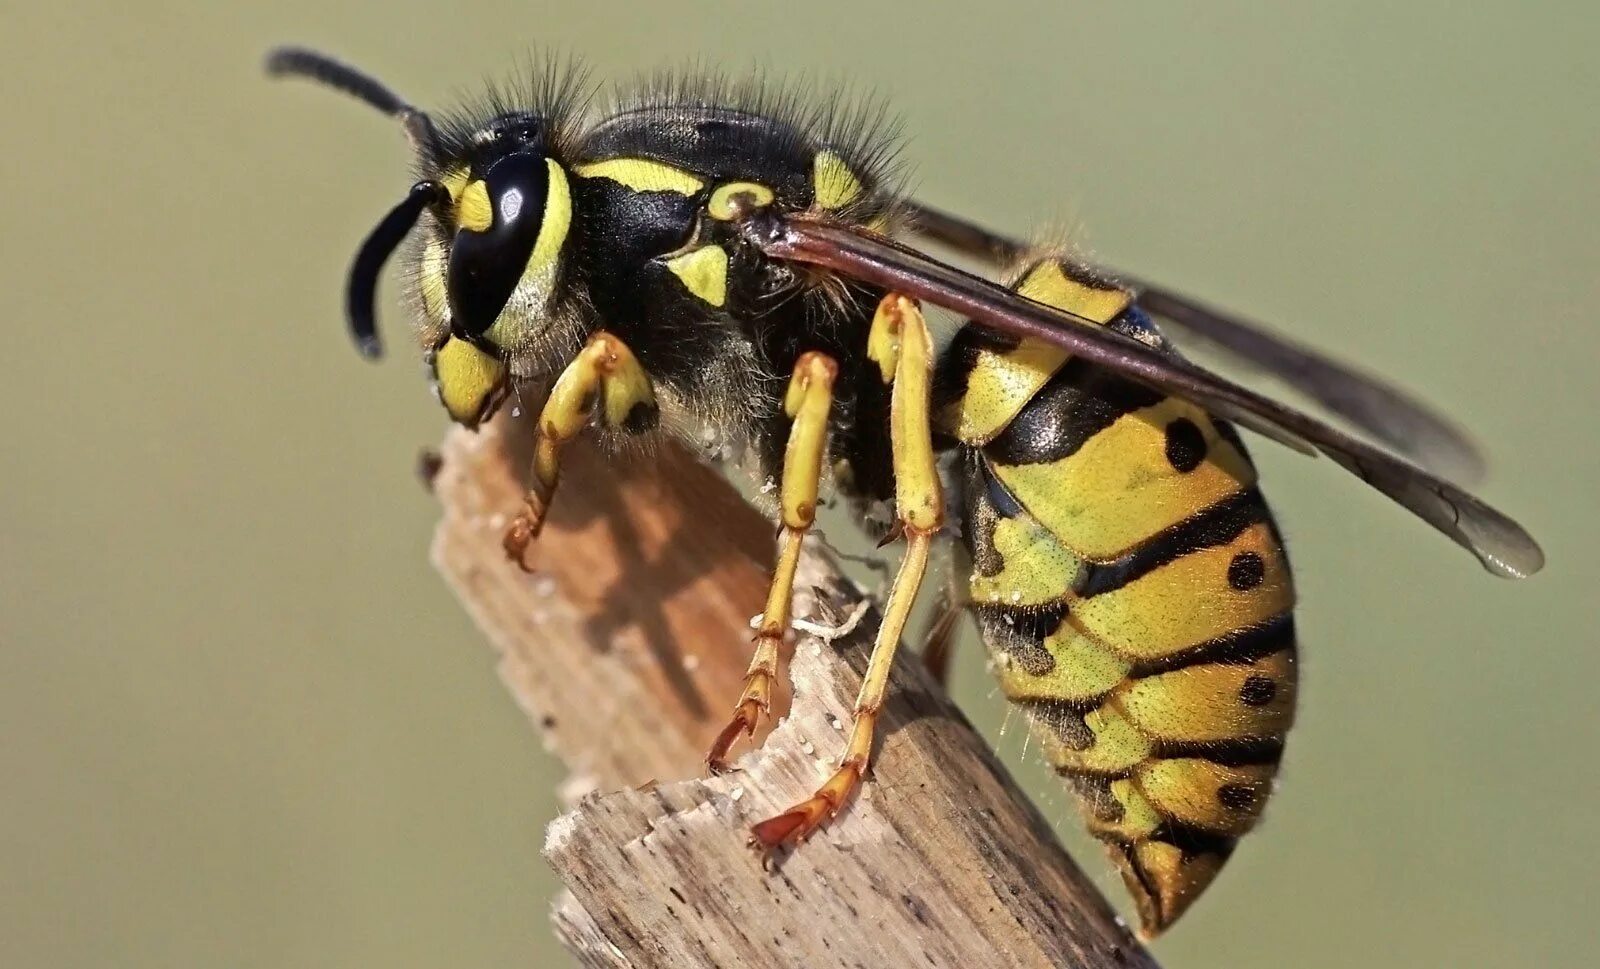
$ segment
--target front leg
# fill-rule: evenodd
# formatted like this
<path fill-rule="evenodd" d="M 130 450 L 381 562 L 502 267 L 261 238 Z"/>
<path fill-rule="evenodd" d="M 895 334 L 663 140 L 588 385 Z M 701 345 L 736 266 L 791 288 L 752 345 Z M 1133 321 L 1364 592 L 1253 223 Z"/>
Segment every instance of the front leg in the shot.
<path fill-rule="evenodd" d="M 896 494 L 897 527 L 908 545 L 890 592 L 856 705 L 849 741 L 836 770 L 810 798 L 753 827 L 751 843 L 767 851 L 784 844 L 802 841 L 839 810 L 866 775 L 873 748 L 875 726 L 887 693 L 892 660 L 925 572 L 932 538 L 942 525 L 944 505 L 932 443 L 929 402 L 933 362 L 931 342 L 922 314 L 913 300 L 890 292 L 879 304 L 869 337 L 868 354 L 880 366 L 884 380 L 892 384 L 890 423 Z"/>
<path fill-rule="evenodd" d="M 578 435 L 595 413 L 604 426 L 628 430 L 641 429 L 654 423 L 657 406 L 651 381 L 630 349 L 614 335 L 601 330 L 592 335 L 574 360 L 559 375 L 542 410 L 538 422 L 530 488 L 524 502 L 524 511 L 511 523 L 502 542 L 508 557 L 530 572 L 525 551 L 540 533 L 559 479 L 559 449 Z"/>

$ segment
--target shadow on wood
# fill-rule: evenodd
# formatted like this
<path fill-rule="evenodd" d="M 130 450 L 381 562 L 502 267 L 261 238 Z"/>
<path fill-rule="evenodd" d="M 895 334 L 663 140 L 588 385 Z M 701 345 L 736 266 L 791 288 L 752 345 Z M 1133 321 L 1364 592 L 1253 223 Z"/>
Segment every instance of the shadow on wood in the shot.
<path fill-rule="evenodd" d="M 915 662 L 897 662 L 872 777 L 861 794 L 813 840 L 766 871 L 745 840 L 749 826 L 813 792 L 840 753 L 877 615 L 832 644 L 798 634 L 790 666 L 794 700 L 781 724 L 726 777 L 703 778 L 702 756 L 735 701 L 749 654 L 750 617 L 764 602 L 773 528 L 712 471 L 673 447 L 650 461 L 608 465 L 587 448 L 572 447 L 551 523 L 535 548 L 536 575 L 521 574 L 500 551 L 501 531 L 520 505 L 519 461 L 507 444 L 521 437 L 498 421 L 480 433 L 451 432 L 434 486 L 445 512 L 432 549 L 436 565 L 500 655 L 503 681 L 574 775 L 562 793 L 575 808 L 549 826 L 545 855 L 569 889 L 553 912 L 558 932 L 584 965 L 600 967 L 960 967 L 1155 966 L 1055 841 L 1053 834 L 960 713 Z M 860 597 L 819 550 L 802 560 L 794 615 L 820 621 L 847 614 Z"/>

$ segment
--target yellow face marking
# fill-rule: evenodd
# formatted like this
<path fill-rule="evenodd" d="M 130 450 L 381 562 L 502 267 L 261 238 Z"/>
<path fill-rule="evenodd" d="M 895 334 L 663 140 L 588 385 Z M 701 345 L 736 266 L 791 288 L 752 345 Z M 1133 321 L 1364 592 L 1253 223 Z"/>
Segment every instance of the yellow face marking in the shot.
<path fill-rule="evenodd" d="M 758 209 L 771 205 L 775 199 L 773 191 L 766 186 L 752 182 L 735 182 L 722 185 L 714 189 L 707 203 L 707 212 L 712 218 L 723 221 L 729 221 L 738 217 L 741 211 L 739 203 Z"/>
<path fill-rule="evenodd" d="M 507 373 L 504 363 L 466 341 L 451 337 L 436 351 L 433 362 L 435 378 L 440 398 L 452 419 L 467 426 L 475 426 L 485 415 L 485 411 L 503 389 Z"/>
<path fill-rule="evenodd" d="M 458 199 L 470 178 L 470 169 L 464 166 L 460 166 L 448 170 L 439 176 L 438 180 L 446 189 L 453 200 Z"/>
<path fill-rule="evenodd" d="M 999 434 L 1070 356 L 1060 348 L 1024 337 L 1015 348 L 1004 352 L 980 351 L 968 376 L 967 387 L 953 414 L 944 415 L 944 424 L 962 441 L 974 446 L 984 444 Z M 1127 291 L 1115 288 L 1098 288 L 1070 279 L 1055 261 L 1045 261 L 1031 271 L 1015 289 L 1021 295 L 1105 324 L 1126 309 L 1132 299 Z"/>
<path fill-rule="evenodd" d="M 1137 769 L 1139 787 L 1158 811 L 1177 820 L 1215 833 L 1237 836 L 1244 834 L 1254 825 L 1269 794 L 1271 780 L 1277 769 L 1275 764 L 1227 766 L 1205 758 L 1156 759 Z"/>
<path fill-rule="evenodd" d="M 1295 599 L 1287 566 L 1267 524 L 1250 526 L 1230 543 L 1194 552 L 1155 569 L 1123 587 L 1072 604 L 1072 615 L 1082 630 L 1126 656 L 1144 660 L 1157 659 L 1289 612 Z M 1258 555 L 1263 567 L 1259 582 L 1248 589 L 1236 589 L 1228 578 L 1236 555 Z"/>
<path fill-rule="evenodd" d="M 823 209 L 832 210 L 840 209 L 859 198 L 864 193 L 864 186 L 858 177 L 836 153 L 826 150 L 818 153 L 813 162 L 813 184 L 815 203 Z"/>
<path fill-rule="evenodd" d="M 616 182 L 636 192 L 670 192 L 690 197 L 698 193 L 706 186 L 702 180 L 682 169 L 656 161 L 639 158 L 615 158 L 576 166 L 575 173 L 582 178 L 605 178 Z"/>
<path fill-rule="evenodd" d="M 523 345 L 532 335 L 529 331 L 537 325 L 536 313 L 544 307 L 553 288 L 559 267 L 559 257 L 570 230 L 572 212 L 570 188 L 564 169 L 553 160 L 547 158 L 548 180 L 546 203 L 539 234 L 517 287 L 500 316 L 484 335 L 499 347 L 513 348 Z M 523 306 L 523 312 L 508 312 L 516 304 Z"/>
<path fill-rule="evenodd" d="M 1123 681 L 1131 667 L 1131 663 L 1078 631 L 1066 620 L 1043 641 L 1043 647 L 1054 661 L 1053 669 L 1041 674 L 1032 674 L 1017 662 L 1002 662 L 999 673 L 999 681 L 1007 697 L 1013 700 L 1039 699 L 1078 702 L 1091 701 L 1106 694 Z"/>
<path fill-rule="evenodd" d="M 1286 732 L 1293 722 L 1295 691 L 1294 650 L 1287 649 L 1248 664 L 1208 664 L 1184 668 L 1134 681 L 1118 694 L 1124 714 L 1145 734 L 1164 741 L 1193 742 L 1270 738 Z M 1265 696 L 1265 702 L 1247 702 Z"/>
<path fill-rule="evenodd" d="M 709 245 L 671 259 L 665 264 L 696 297 L 713 306 L 722 307 L 726 300 L 728 254 L 721 246 Z"/>
<path fill-rule="evenodd" d="M 973 571 L 970 582 L 971 597 L 975 603 L 1014 606 L 1038 606 L 1058 601 L 1068 592 L 1083 563 L 1065 549 L 1046 529 L 1027 516 L 997 520 L 994 532 L 994 548 L 1002 560 L 1002 568 L 996 575 L 988 576 Z"/>
<path fill-rule="evenodd" d="M 1153 750 L 1151 741 L 1109 703 L 1085 715 L 1084 721 L 1093 736 L 1093 743 L 1085 750 L 1074 750 L 1059 739 L 1048 734 L 1041 738 L 1047 760 L 1055 767 L 1088 774 L 1119 774 L 1129 770 L 1150 756 Z"/>
<path fill-rule="evenodd" d="M 488 196 L 486 183 L 480 179 L 466 184 L 457 198 L 456 220 L 458 228 L 479 232 L 487 231 L 493 225 L 493 208 Z"/>
<path fill-rule="evenodd" d="M 1254 484 L 1256 472 L 1239 452 L 1217 433 L 1216 427 L 1200 409 L 1178 399 L 1167 399 L 1147 408 L 1128 413 L 1084 443 L 1076 452 L 1056 462 L 1028 465 L 995 465 L 993 470 L 1030 511 L 1070 549 L 1093 562 L 1112 559 L 1159 532 Z M 1187 472 L 1174 466 L 1168 458 L 1168 425 L 1181 419 L 1191 422 L 1204 441 L 1204 458 Z"/>

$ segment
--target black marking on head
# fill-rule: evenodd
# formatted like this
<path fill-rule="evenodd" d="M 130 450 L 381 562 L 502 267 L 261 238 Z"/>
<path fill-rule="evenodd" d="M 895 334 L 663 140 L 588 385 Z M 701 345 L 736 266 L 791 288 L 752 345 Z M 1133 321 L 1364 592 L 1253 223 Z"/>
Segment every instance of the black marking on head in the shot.
<path fill-rule="evenodd" d="M 1275 681 L 1268 677 L 1260 675 L 1250 675 L 1239 688 L 1239 700 L 1246 705 L 1255 707 L 1264 706 L 1272 702 L 1276 694 L 1277 687 Z"/>
<path fill-rule="evenodd" d="M 1192 472 L 1204 461 L 1207 451 L 1206 441 L 1199 427 L 1191 419 L 1180 417 L 1170 422 L 1165 428 L 1165 455 L 1168 462 L 1175 470 L 1184 473 Z"/>
<path fill-rule="evenodd" d="M 1253 551 L 1245 551 L 1235 555 L 1230 562 L 1227 573 L 1228 584 L 1234 589 L 1240 591 L 1248 591 L 1259 586 L 1265 578 L 1266 564 L 1259 554 Z"/>
<path fill-rule="evenodd" d="M 1232 541 L 1247 528 L 1266 519 L 1268 513 L 1258 489 L 1251 488 L 1216 503 L 1195 515 L 1156 533 L 1120 557 L 1103 563 L 1088 563 L 1074 584 L 1074 593 L 1086 598 L 1116 590 L 1160 567 L 1201 549 L 1215 547 Z"/>
<path fill-rule="evenodd" d="M 431 178 L 455 169 L 466 167 L 474 177 L 482 177 L 494 163 L 509 152 L 530 150 L 555 157 L 564 164 L 571 160 L 577 124 L 593 91 L 586 70 L 576 61 L 559 57 L 542 57 L 526 66 L 508 81 L 491 83 L 480 96 L 437 119 L 437 136 L 420 163 Z"/>

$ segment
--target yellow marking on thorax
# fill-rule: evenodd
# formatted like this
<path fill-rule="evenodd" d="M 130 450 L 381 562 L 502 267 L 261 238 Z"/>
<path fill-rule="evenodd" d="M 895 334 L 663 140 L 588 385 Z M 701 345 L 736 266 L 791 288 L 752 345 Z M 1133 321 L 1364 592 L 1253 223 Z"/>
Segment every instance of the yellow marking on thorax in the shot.
<path fill-rule="evenodd" d="M 1229 543 L 1189 553 L 1136 579 L 1122 587 L 1072 604 L 1072 618 L 1080 628 L 1125 656 L 1141 660 L 1155 660 L 1289 612 L 1295 598 L 1287 565 L 1267 523 L 1249 527 Z M 1258 555 L 1263 569 L 1259 583 L 1242 590 L 1231 585 L 1229 574 L 1236 556 Z"/>
<path fill-rule="evenodd" d="M 661 162 L 640 158 L 615 158 L 576 166 L 575 173 L 582 178 L 606 178 L 637 192 L 670 192 L 690 197 L 698 193 L 706 186 L 703 180 L 682 169 Z"/>
<path fill-rule="evenodd" d="M 451 337 L 437 350 L 434 357 L 434 373 L 441 401 L 453 420 L 471 426 L 480 419 L 486 406 L 502 387 L 507 373 L 504 363 L 468 342 Z"/>
<path fill-rule="evenodd" d="M 720 308 L 726 303 L 728 264 L 729 258 L 725 249 L 716 245 L 709 245 L 678 256 L 666 262 L 666 267 L 677 276 L 688 290 L 703 301 Z"/>
<path fill-rule="evenodd" d="M 952 415 L 945 415 L 944 421 L 961 441 L 977 447 L 997 437 L 1070 356 L 1058 347 L 1025 337 L 1014 348 L 1005 352 L 980 351 L 967 379 L 967 386 Z M 1131 301 L 1131 294 L 1119 288 L 1099 288 L 1070 278 L 1055 261 L 1044 261 L 1029 272 L 1015 290 L 1022 296 L 1079 315 L 1103 325 L 1125 310 Z"/>
<path fill-rule="evenodd" d="M 1152 406 L 1127 413 L 1084 443 L 1075 453 L 1055 462 L 1027 465 L 992 465 L 995 474 L 1030 512 L 1070 550 L 1091 561 L 1111 560 L 1157 533 L 1254 484 L 1256 472 L 1242 454 L 1219 434 L 1207 414 L 1188 403 L 1171 397 Z M 1186 472 L 1171 465 L 1167 455 L 1167 425 L 1184 418 L 1193 423 L 1205 442 L 1205 455 L 1198 465 Z"/>
<path fill-rule="evenodd" d="M 571 193 L 565 171 L 556 161 L 547 158 L 548 182 L 546 201 L 539 234 L 512 299 L 484 336 L 499 347 L 514 348 L 521 346 L 533 335 L 530 331 L 539 324 L 526 313 L 509 312 L 517 302 L 542 310 L 553 290 L 559 266 L 560 254 L 570 231 L 572 214 Z"/>
<path fill-rule="evenodd" d="M 817 154 L 813 163 L 813 186 L 815 203 L 825 210 L 836 210 L 846 206 L 860 197 L 864 191 L 864 186 L 859 178 L 835 152 L 824 150 Z"/>
<path fill-rule="evenodd" d="M 712 193 L 707 203 L 707 212 L 711 217 L 720 221 L 731 221 L 741 215 L 741 207 L 735 202 L 743 202 L 754 209 L 764 208 L 771 205 L 776 198 L 771 188 L 761 184 L 752 182 L 733 182 L 718 186 Z"/>

